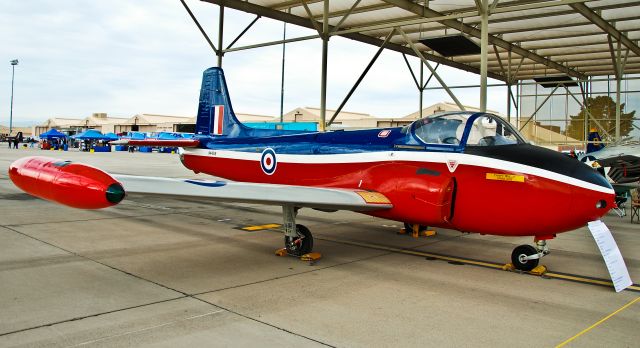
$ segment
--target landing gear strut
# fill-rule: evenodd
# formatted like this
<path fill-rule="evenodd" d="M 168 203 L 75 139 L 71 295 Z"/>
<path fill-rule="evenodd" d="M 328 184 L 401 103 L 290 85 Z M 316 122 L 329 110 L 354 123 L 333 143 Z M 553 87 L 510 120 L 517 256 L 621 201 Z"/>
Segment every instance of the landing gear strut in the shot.
<path fill-rule="evenodd" d="M 532 270 L 537 267 L 540 259 L 550 253 L 546 240 L 542 240 L 538 239 L 536 242 L 536 247 L 529 245 L 521 245 L 515 248 L 512 253 L 511 258 L 512 264 L 516 269 L 527 272 Z"/>
<path fill-rule="evenodd" d="M 313 237 L 309 229 L 303 225 L 299 224 L 296 224 L 295 219 L 299 208 L 289 205 L 283 205 L 284 235 L 284 240 L 285 248 L 277 250 L 275 255 L 283 256 L 287 255 L 299 258 L 304 261 L 309 261 L 313 262 L 321 258 L 320 253 L 312 253 L 313 245 Z"/>

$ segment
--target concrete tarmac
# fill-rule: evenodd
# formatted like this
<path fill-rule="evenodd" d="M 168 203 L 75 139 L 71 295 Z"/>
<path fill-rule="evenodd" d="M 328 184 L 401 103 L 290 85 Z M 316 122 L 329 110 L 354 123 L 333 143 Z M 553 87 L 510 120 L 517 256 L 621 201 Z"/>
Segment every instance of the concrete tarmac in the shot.
<path fill-rule="evenodd" d="M 8 180 L 7 169 L 12 160 L 25 156 L 44 155 L 92 164 L 112 173 L 174 177 L 209 178 L 183 169 L 177 155 L 117 152 L 103 153 L 56 152 L 33 149 L 10 150 L 0 145 L 0 347 L 133 346 L 215 346 L 312 346 L 384 347 L 437 346 L 546 347 L 558 345 L 588 329 L 566 346 L 582 347 L 637 347 L 640 341 L 640 291 L 615 292 L 611 287 L 528 275 L 384 250 L 389 247 L 507 264 L 513 247 L 533 239 L 474 235 L 439 229 L 434 237 L 416 239 L 396 234 L 402 224 L 349 212 L 324 213 L 303 208 L 297 221 L 309 227 L 315 237 L 314 250 L 324 255 L 314 266 L 290 257 L 276 257 L 273 252 L 284 244 L 282 233 L 277 230 L 243 231 L 241 227 L 282 222 L 280 208 L 248 204 L 211 203 L 193 199 L 174 199 L 139 195 L 111 208 L 93 211 L 79 210 L 53 204 L 22 193 Z M 552 271 L 608 280 L 607 268 L 587 228 L 562 234 L 550 242 L 551 254 L 541 261 Z M 611 213 L 603 218 L 613 233 L 634 282 L 640 282 L 640 225 Z M 611 314 L 609 318 L 594 327 L 589 327 Z"/>

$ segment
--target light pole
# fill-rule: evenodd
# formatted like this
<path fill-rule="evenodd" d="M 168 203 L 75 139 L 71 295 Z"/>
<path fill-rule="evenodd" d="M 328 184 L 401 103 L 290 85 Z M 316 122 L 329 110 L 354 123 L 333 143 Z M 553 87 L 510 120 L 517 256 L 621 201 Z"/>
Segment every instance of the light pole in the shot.
<path fill-rule="evenodd" d="M 14 81 L 15 67 L 17 64 L 18 66 L 18 59 L 10 60 L 10 64 L 12 65 L 12 76 L 11 97 L 10 111 L 9 130 L 9 136 L 12 132 L 12 122 L 13 102 Z"/>

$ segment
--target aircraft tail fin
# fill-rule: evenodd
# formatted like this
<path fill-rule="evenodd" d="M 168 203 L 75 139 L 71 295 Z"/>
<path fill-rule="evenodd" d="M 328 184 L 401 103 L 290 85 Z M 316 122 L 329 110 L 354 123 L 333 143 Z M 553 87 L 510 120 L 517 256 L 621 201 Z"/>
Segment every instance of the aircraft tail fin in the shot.
<path fill-rule="evenodd" d="M 223 70 L 217 67 L 213 67 L 204 71 L 202 81 L 198 111 L 196 118 L 196 128 L 195 133 L 200 135 L 223 136 L 231 137 L 240 135 L 245 127 L 237 119 L 233 111 L 225 79 Z"/>

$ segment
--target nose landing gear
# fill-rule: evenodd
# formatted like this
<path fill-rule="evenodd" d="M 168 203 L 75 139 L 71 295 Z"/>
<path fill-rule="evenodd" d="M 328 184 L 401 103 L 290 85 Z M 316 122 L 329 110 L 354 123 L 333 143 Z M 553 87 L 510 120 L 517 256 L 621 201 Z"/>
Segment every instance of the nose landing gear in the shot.
<path fill-rule="evenodd" d="M 536 238 L 536 246 L 534 247 L 530 245 L 521 245 L 515 248 L 514 249 L 511 255 L 511 266 L 516 269 L 521 271 L 530 272 L 537 270 L 533 273 L 538 273 L 543 274 L 547 267 L 541 266 L 545 269 L 539 269 L 538 265 L 541 258 L 547 255 L 550 251 L 545 240 Z"/>

